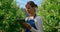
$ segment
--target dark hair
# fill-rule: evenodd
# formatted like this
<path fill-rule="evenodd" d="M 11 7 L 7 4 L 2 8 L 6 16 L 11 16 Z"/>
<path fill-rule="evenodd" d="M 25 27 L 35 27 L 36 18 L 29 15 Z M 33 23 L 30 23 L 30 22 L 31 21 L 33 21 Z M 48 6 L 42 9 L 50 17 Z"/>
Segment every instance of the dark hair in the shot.
<path fill-rule="evenodd" d="M 37 3 L 36 5 L 33 1 L 30 1 L 26 3 L 32 6 L 30 7 L 37 7 L 38 9 Z"/>

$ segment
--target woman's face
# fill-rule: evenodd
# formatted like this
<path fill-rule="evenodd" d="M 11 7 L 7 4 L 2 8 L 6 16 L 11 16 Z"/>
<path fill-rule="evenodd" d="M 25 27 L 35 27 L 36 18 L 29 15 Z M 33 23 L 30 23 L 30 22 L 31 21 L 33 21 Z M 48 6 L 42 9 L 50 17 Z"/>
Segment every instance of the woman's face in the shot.
<path fill-rule="evenodd" d="M 27 4 L 26 5 L 26 11 L 29 15 L 33 15 L 35 12 L 35 7 L 31 7 L 31 5 Z"/>

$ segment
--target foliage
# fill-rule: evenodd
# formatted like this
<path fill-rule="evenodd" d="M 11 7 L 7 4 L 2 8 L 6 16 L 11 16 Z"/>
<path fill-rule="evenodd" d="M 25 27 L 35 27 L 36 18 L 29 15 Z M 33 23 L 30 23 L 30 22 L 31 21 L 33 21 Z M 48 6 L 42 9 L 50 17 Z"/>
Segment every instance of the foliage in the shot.
<path fill-rule="evenodd" d="M 43 19 L 44 23 L 43 21 L 44 27 L 43 25 L 44 29 L 44 32 L 58 32 L 58 28 L 57 30 L 56 26 L 59 26 L 60 18 L 60 0 L 43 0 L 42 4 L 39 8 L 38 10 L 39 10 L 37 14 L 43 17 Z"/>
<path fill-rule="evenodd" d="M 20 25 L 18 21 L 15 20 L 18 18 L 23 18 L 25 16 L 22 16 L 26 14 L 23 14 L 24 10 L 23 13 L 20 8 L 17 6 L 15 1 L 13 0 L 0 0 L 0 32 L 2 31 L 3 32 L 20 32 L 20 31 L 22 27 Z M 21 14 L 22 14 L 23 15 L 21 15 Z"/>

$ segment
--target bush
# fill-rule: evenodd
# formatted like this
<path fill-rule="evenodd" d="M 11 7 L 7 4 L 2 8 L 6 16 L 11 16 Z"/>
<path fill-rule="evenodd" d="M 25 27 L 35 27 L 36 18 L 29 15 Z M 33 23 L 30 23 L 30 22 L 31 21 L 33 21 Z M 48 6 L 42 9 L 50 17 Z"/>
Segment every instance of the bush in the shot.
<path fill-rule="evenodd" d="M 42 4 L 39 8 L 38 10 L 39 10 L 37 14 L 43 17 L 43 22 L 44 26 L 42 27 L 44 27 L 44 31 L 47 32 L 58 32 L 58 28 L 57 30 L 56 26 L 59 26 L 60 18 L 60 4 L 59 0 L 43 0 Z"/>

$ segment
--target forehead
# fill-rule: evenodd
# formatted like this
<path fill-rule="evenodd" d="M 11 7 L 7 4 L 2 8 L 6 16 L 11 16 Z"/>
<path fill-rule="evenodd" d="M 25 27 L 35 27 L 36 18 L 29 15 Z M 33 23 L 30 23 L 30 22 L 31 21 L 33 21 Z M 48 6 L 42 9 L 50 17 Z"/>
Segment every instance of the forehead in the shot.
<path fill-rule="evenodd" d="M 25 8 L 26 7 L 31 7 L 31 5 L 30 4 L 26 4 Z"/>

